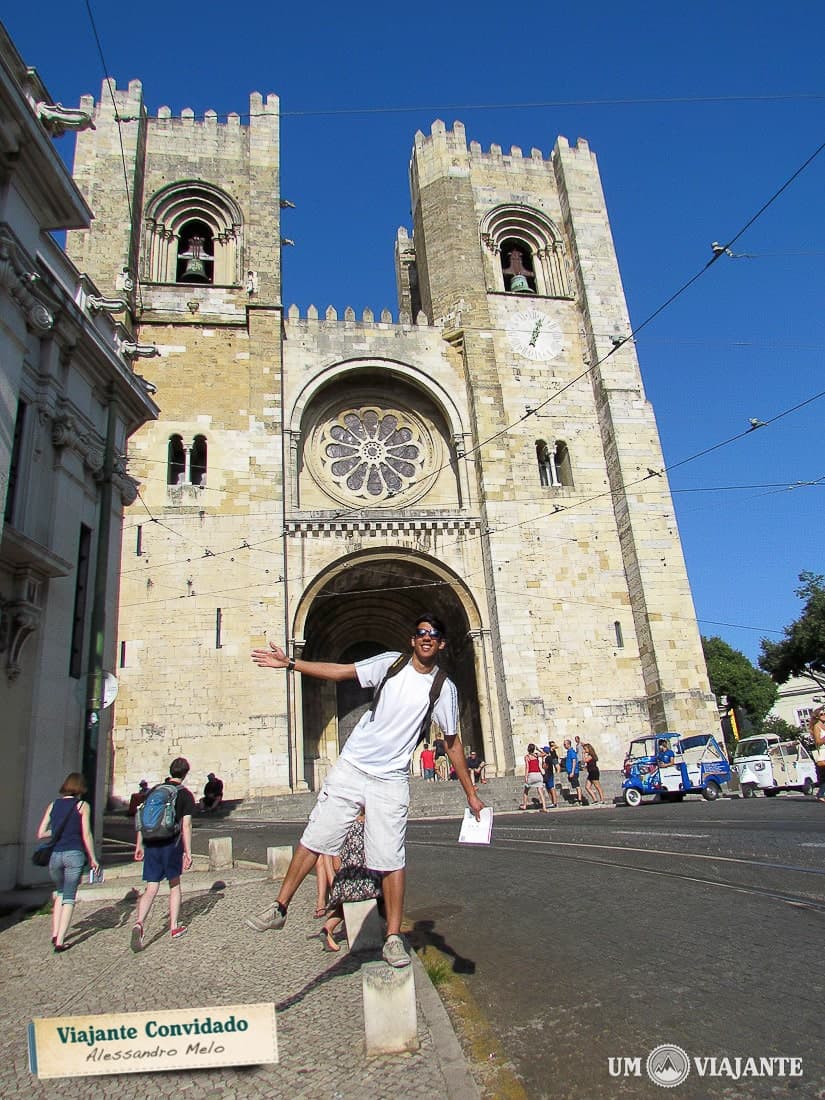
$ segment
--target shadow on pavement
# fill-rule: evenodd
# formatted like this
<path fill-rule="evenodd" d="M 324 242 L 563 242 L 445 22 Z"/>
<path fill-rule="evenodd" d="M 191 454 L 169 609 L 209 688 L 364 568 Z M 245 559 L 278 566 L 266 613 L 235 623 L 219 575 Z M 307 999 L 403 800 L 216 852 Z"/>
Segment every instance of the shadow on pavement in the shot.
<path fill-rule="evenodd" d="M 352 974 L 358 971 L 364 962 L 377 961 L 382 957 L 378 951 L 374 953 L 348 953 L 342 958 L 338 960 L 328 969 L 314 978 L 301 989 L 287 998 L 275 1004 L 276 1012 L 282 1012 L 298 1004 L 311 992 L 337 977 Z"/>
<path fill-rule="evenodd" d="M 476 970 L 475 962 L 460 955 L 448 944 L 442 935 L 435 930 L 435 920 L 417 920 L 410 932 L 407 933 L 410 943 L 416 951 L 430 945 L 453 960 L 453 972 L 457 974 L 474 974 Z"/>

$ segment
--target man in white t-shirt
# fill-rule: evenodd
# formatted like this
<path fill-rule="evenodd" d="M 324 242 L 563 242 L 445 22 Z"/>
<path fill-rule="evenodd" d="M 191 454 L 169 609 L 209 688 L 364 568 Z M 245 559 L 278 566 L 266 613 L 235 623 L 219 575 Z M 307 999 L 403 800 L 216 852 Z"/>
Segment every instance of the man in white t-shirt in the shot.
<path fill-rule="evenodd" d="M 414 624 L 411 659 L 386 679 L 388 671 L 397 666 L 398 652 L 389 652 L 350 665 L 293 659 L 275 644 L 252 652 L 252 660 L 260 667 L 283 669 L 334 682 L 357 679 L 362 687 L 381 687 L 377 704 L 365 712 L 348 739 L 339 758 L 327 776 L 273 906 L 260 916 L 245 921 L 254 931 L 279 930 L 285 925 L 288 903 L 321 854 L 337 855 L 351 823 L 361 811 L 365 813 L 365 850 L 367 867 L 381 872 L 388 933 L 383 952 L 384 960 L 394 967 L 409 966 L 410 959 L 400 934 L 405 888 L 405 835 L 409 798 L 409 765 L 431 706 L 430 694 L 438 672 L 438 654 L 446 647 L 445 626 L 434 615 L 421 614 Z M 477 819 L 484 804 L 477 797 L 457 732 L 458 708 L 456 686 L 445 677 L 430 715 L 443 731 L 449 755 L 471 810 Z"/>

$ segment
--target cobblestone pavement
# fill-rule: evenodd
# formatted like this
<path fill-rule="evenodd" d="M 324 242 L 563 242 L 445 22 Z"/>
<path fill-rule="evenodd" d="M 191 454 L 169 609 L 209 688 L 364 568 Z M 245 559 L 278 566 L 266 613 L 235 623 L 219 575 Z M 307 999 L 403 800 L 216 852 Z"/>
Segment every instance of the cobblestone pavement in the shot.
<path fill-rule="evenodd" d="M 360 967 L 373 957 L 349 955 L 345 943 L 339 955 L 322 952 L 320 941 L 307 938 L 322 922 L 313 920 L 314 880 L 310 879 L 296 896 L 284 931 L 258 934 L 244 927 L 243 917 L 264 910 L 276 892 L 262 869 L 238 868 L 226 873 L 190 872 L 184 876 L 183 921 L 190 927 L 187 935 L 173 942 L 168 934 L 167 901 L 163 890 L 156 901 L 146 928 L 146 949 L 133 955 L 129 945 L 137 880 L 133 874 L 110 880 L 80 902 L 68 940 L 72 949 L 56 956 L 50 948 L 50 916 L 39 914 L 0 932 L 0 1092 L 3 1097 L 115 1097 L 122 1099 L 197 1093 L 199 1099 L 277 1097 L 313 1100 L 478 1100 L 479 1095 L 440 1001 L 418 959 L 414 960 L 420 1050 L 413 1054 L 366 1057 Z M 266 1066 L 141 1073 L 40 1081 L 28 1072 L 27 1025 L 31 1018 L 250 1003 L 275 1002 L 280 1063 Z"/>

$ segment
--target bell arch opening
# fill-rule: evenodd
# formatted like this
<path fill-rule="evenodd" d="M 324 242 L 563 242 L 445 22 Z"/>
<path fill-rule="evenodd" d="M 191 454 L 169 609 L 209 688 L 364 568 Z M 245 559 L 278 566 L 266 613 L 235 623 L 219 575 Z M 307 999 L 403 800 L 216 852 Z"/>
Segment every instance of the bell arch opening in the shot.
<path fill-rule="evenodd" d="M 352 561 L 347 568 L 337 572 L 314 595 L 304 617 L 302 658 L 350 664 L 385 651 L 410 652 L 414 621 L 426 611 L 443 620 L 447 629 L 447 644 L 439 660 L 457 687 L 459 698 L 459 733 L 464 747 L 492 754 L 492 747 L 484 744 L 480 714 L 475 650 L 471 632 L 476 626 L 452 585 L 424 561 L 398 557 Z M 339 684 L 303 677 L 302 682 L 302 709 L 304 777 L 311 790 L 318 788 L 372 699 L 372 689 L 362 689 L 355 680 Z"/>

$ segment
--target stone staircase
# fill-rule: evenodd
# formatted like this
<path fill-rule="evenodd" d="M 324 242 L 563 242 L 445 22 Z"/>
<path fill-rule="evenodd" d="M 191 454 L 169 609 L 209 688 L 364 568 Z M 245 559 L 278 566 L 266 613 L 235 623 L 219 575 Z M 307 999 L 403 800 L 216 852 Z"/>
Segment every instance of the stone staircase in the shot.
<path fill-rule="evenodd" d="M 237 800 L 225 800 L 217 816 L 242 819 L 285 821 L 305 821 L 315 804 L 316 792 L 303 792 L 295 794 Z M 411 780 L 410 818 L 461 817 L 467 802 L 458 782 L 427 782 L 417 777 Z M 490 779 L 479 787 L 479 797 L 497 813 L 517 812 L 522 797 L 523 781 L 521 776 L 505 776 Z M 603 771 L 601 781 L 607 805 L 621 799 L 621 773 L 617 771 Z M 574 801 L 569 788 L 557 780 L 556 787 L 559 805 L 573 805 Z"/>

